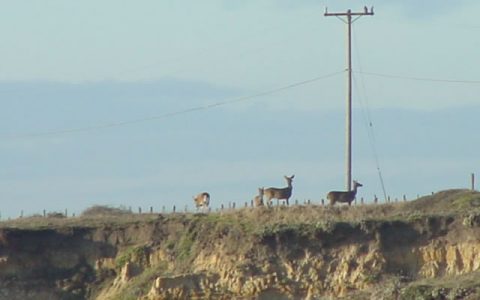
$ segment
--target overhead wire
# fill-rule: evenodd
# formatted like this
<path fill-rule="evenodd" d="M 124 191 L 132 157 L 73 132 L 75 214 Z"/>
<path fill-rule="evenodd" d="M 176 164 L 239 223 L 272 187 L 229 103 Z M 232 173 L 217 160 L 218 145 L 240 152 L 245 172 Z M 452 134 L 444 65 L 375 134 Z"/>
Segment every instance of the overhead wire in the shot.
<path fill-rule="evenodd" d="M 368 98 L 369 99 L 365 83 L 362 76 L 360 76 L 360 81 L 362 88 L 363 97 L 358 97 L 363 110 L 362 109 L 362 114 L 364 118 L 365 122 L 366 129 L 369 141 L 369 143 L 373 153 L 375 164 L 379 179 L 383 194 L 384 194 L 384 199 L 387 200 L 387 194 L 383 177 L 380 165 L 380 161 L 376 145 L 376 141 L 373 122 Z M 358 62 L 358 66 L 360 70 L 358 73 L 362 74 L 362 64 L 360 58 L 359 50 L 355 48 L 356 57 Z M 352 72 L 355 86 L 356 90 L 359 90 L 358 87 L 355 75 L 355 72 Z M 355 31 L 353 31 L 354 45 L 357 45 Z M 363 103 L 363 98 L 365 99 L 365 103 Z"/>
<path fill-rule="evenodd" d="M 447 79 L 435 78 L 419 77 L 405 76 L 389 74 L 371 72 L 357 71 L 352 72 L 364 75 L 380 77 L 396 79 L 403 79 L 407 80 L 424 81 L 434 82 L 453 83 L 474 84 L 480 84 L 480 80 L 459 80 Z"/>
<path fill-rule="evenodd" d="M 256 93 L 251 95 L 234 98 L 199 106 L 188 108 L 183 110 L 175 111 L 153 116 L 104 124 L 74 128 L 60 129 L 36 133 L 12 135 L 3 137 L 4 138 L 15 139 L 30 138 L 34 138 L 47 136 L 58 135 L 91 131 L 100 130 L 115 127 L 125 126 L 140 123 L 163 119 L 193 112 L 198 111 L 206 110 L 218 107 L 246 101 L 257 98 L 281 92 L 282 91 L 309 84 L 338 75 L 345 72 L 345 70 L 343 70 L 322 75 L 276 88 Z"/>

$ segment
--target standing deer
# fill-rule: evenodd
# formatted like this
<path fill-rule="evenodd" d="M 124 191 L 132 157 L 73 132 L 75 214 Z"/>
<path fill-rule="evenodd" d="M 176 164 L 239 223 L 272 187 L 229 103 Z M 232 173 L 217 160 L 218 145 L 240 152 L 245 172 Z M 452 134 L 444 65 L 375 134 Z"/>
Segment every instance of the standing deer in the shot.
<path fill-rule="evenodd" d="M 337 202 L 348 203 L 349 207 L 350 206 L 352 201 L 355 199 L 357 191 L 357 187 L 362 187 L 363 185 L 357 181 L 353 181 L 353 190 L 349 191 L 332 191 L 327 194 L 327 198 L 332 206 Z"/>
<path fill-rule="evenodd" d="M 287 187 L 285 188 L 275 188 L 271 187 L 264 190 L 264 194 L 266 198 L 266 200 L 269 206 L 271 206 L 272 199 L 277 199 L 277 205 L 279 201 L 280 200 L 284 199 L 286 200 L 286 204 L 289 205 L 289 198 L 291 197 L 292 191 L 292 181 L 294 177 L 294 175 L 290 176 L 292 177 L 284 176 L 287 182 Z"/>
<path fill-rule="evenodd" d="M 193 197 L 197 210 L 200 208 L 208 208 L 210 200 L 210 196 L 209 193 L 205 192 L 203 192 Z"/>
<path fill-rule="evenodd" d="M 259 194 L 255 196 L 253 200 L 254 200 L 255 207 L 259 207 L 264 205 L 263 199 L 264 193 L 264 188 L 258 188 Z"/>

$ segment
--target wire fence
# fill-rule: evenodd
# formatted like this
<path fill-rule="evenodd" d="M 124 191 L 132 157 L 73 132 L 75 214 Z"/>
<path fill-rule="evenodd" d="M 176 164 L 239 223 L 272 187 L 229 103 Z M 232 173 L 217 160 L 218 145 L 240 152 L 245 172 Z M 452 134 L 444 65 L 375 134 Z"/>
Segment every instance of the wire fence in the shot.
<path fill-rule="evenodd" d="M 209 213 L 232 212 L 243 209 L 258 209 L 261 207 L 269 208 L 278 207 L 293 207 L 310 206 L 321 207 L 330 205 L 328 201 L 323 198 L 317 201 L 309 199 L 300 200 L 296 199 L 287 205 L 286 200 L 273 200 L 270 204 L 266 203 L 257 206 L 253 200 L 243 202 L 231 201 L 227 203 L 223 203 L 216 207 L 195 207 L 195 205 L 177 205 L 156 207 L 152 206 L 145 208 L 140 206 L 134 207 L 130 206 L 123 209 L 130 214 L 162 214 L 191 213 Z M 408 198 L 405 194 L 401 197 L 393 197 L 387 196 L 387 199 L 380 200 L 375 194 L 373 199 L 367 200 L 362 197 L 351 202 L 351 206 L 368 205 L 377 205 L 404 202 L 417 199 L 421 197 L 418 195 L 414 198 Z M 69 213 L 68 208 L 61 211 L 49 211 L 45 209 L 39 214 L 26 215 L 24 210 L 20 211 L 18 218 L 32 217 L 55 218 L 64 218 L 81 216 L 74 213 Z M 11 220 L 12 218 L 3 219 L 0 212 L 0 220 Z M 349 205 L 347 204 L 334 204 L 337 205 Z"/>

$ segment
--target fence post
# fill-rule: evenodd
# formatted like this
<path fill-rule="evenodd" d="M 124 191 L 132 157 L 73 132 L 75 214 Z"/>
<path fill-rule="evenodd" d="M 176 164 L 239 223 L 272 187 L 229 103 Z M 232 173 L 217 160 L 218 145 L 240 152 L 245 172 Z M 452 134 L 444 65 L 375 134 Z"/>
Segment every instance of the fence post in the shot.
<path fill-rule="evenodd" d="M 255 201 L 251 200 L 251 207 L 254 207 L 254 202 Z"/>
<path fill-rule="evenodd" d="M 403 195 L 403 201 L 407 201 L 406 195 Z"/>
<path fill-rule="evenodd" d="M 142 212 L 141 207 L 138 207 L 138 213 L 141 214 Z"/>
<path fill-rule="evenodd" d="M 23 218 L 24 213 L 22 209 L 21 211 L 20 218 Z"/>
<path fill-rule="evenodd" d="M 377 204 L 378 203 L 378 199 L 376 195 L 374 195 L 374 204 Z"/>
<path fill-rule="evenodd" d="M 236 204 L 236 202 L 233 202 L 232 206 L 233 210 L 235 210 Z"/>
<path fill-rule="evenodd" d="M 65 217 L 68 217 L 68 211 L 66 207 L 65 212 Z"/>
<path fill-rule="evenodd" d="M 188 211 L 188 205 L 185 205 L 185 207 L 184 212 L 187 213 Z"/>
<path fill-rule="evenodd" d="M 162 206 L 162 213 L 165 213 L 165 206 Z"/>
<path fill-rule="evenodd" d="M 221 211 L 225 210 L 224 209 L 224 205 L 222 203 L 221 205 Z"/>
<path fill-rule="evenodd" d="M 361 197 L 361 202 L 360 200 L 362 206 L 364 203 L 364 199 L 365 198 Z"/>
<path fill-rule="evenodd" d="M 173 213 L 177 212 L 176 211 L 176 206 L 174 204 L 173 209 Z"/>
<path fill-rule="evenodd" d="M 475 190 L 475 174 L 473 173 L 471 173 L 471 189 L 474 190 Z"/>
<path fill-rule="evenodd" d="M 323 198 L 321 200 L 321 205 L 324 206 L 325 204 L 325 202 Z"/>
<path fill-rule="evenodd" d="M 46 217 L 46 210 L 44 208 L 43 213 L 43 217 Z"/>
<path fill-rule="evenodd" d="M 150 209 L 150 213 L 153 213 L 153 206 L 151 206 Z"/>

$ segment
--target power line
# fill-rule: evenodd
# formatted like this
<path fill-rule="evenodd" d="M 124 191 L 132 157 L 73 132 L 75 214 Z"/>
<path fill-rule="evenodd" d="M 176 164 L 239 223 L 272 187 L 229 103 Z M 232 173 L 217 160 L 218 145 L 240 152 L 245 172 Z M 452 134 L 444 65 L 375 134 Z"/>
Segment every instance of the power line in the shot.
<path fill-rule="evenodd" d="M 374 124 L 370 110 L 369 99 L 365 83 L 363 76 L 360 76 L 360 81 L 362 87 L 363 97 L 365 100 L 364 104 L 361 96 L 359 99 L 363 109 L 363 115 L 368 138 L 371 149 L 373 153 L 374 158 L 377 171 L 380 183 L 384 196 L 385 202 L 387 199 L 387 194 L 383 177 L 380 165 L 380 161 L 377 149 L 376 142 L 374 127 L 373 123 Z M 358 63 L 358 67 L 360 71 L 360 75 L 362 71 L 362 65 L 360 57 L 360 51 L 357 46 L 356 53 Z M 358 45 L 356 38 L 355 31 L 353 33 L 354 41 L 354 45 Z M 354 75 L 354 82 L 358 90 L 357 82 Z"/>
<path fill-rule="evenodd" d="M 187 109 L 171 112 L 159 115 L 141 118 L 110 123 L 97 125 L 74 128 L 53 130 L 49 131 L 27 134 L 12 135 L 4 137 L 12 139 L 31 138 L 65 134 L 74 133 L 85 132 L 105 129 L 115 127 L 125 126 L 134 124 L 163 119 L 180 115 L 204 110 L 250 100 L 256 98 L 274 94 L 286 90 L 313 83 L 345 72 L 344 70 L 335 72 L 319 76 L 273 89 L 246 96 L 236 98 L 213 103 L 201 106 L 192 107 Z"/>
<path fill-rule="evenodd" d="M 365 100 L 365 104 L 361 99 L 361 97 L 359 97 L 363 110 L 363 116 L 368 137 L 370 146 L 374 157 L 375 164 L 379 179 L 383 194 L 384 194 L 384 199 L 387 200 L 387 194 L 383 177 L 380 165 L 380 161 L 377 149 L 374 128 L 374 123 L 372 119 L 370 111 L 368 102 L 368 98 L 365 85 L 363 79 L 361 78 L 361 82 Z M 355 76 L 353 77 L 356 89 L 358 89 L 356 78 Z"/>
<path fill-rule="evenodd" d="M 480 80 L 460 80 L 444 79 L 434 78 L 416 77 L 404 76 L 389 74 L 379 73 L 369 72 L 355 71 L 355 73 L 363 74 L 364 75 L 380 77 L 398 79 L 414 80 L 419 81 L 441 82 L 454 83 L 475 84 L 480 84 Z"/>

